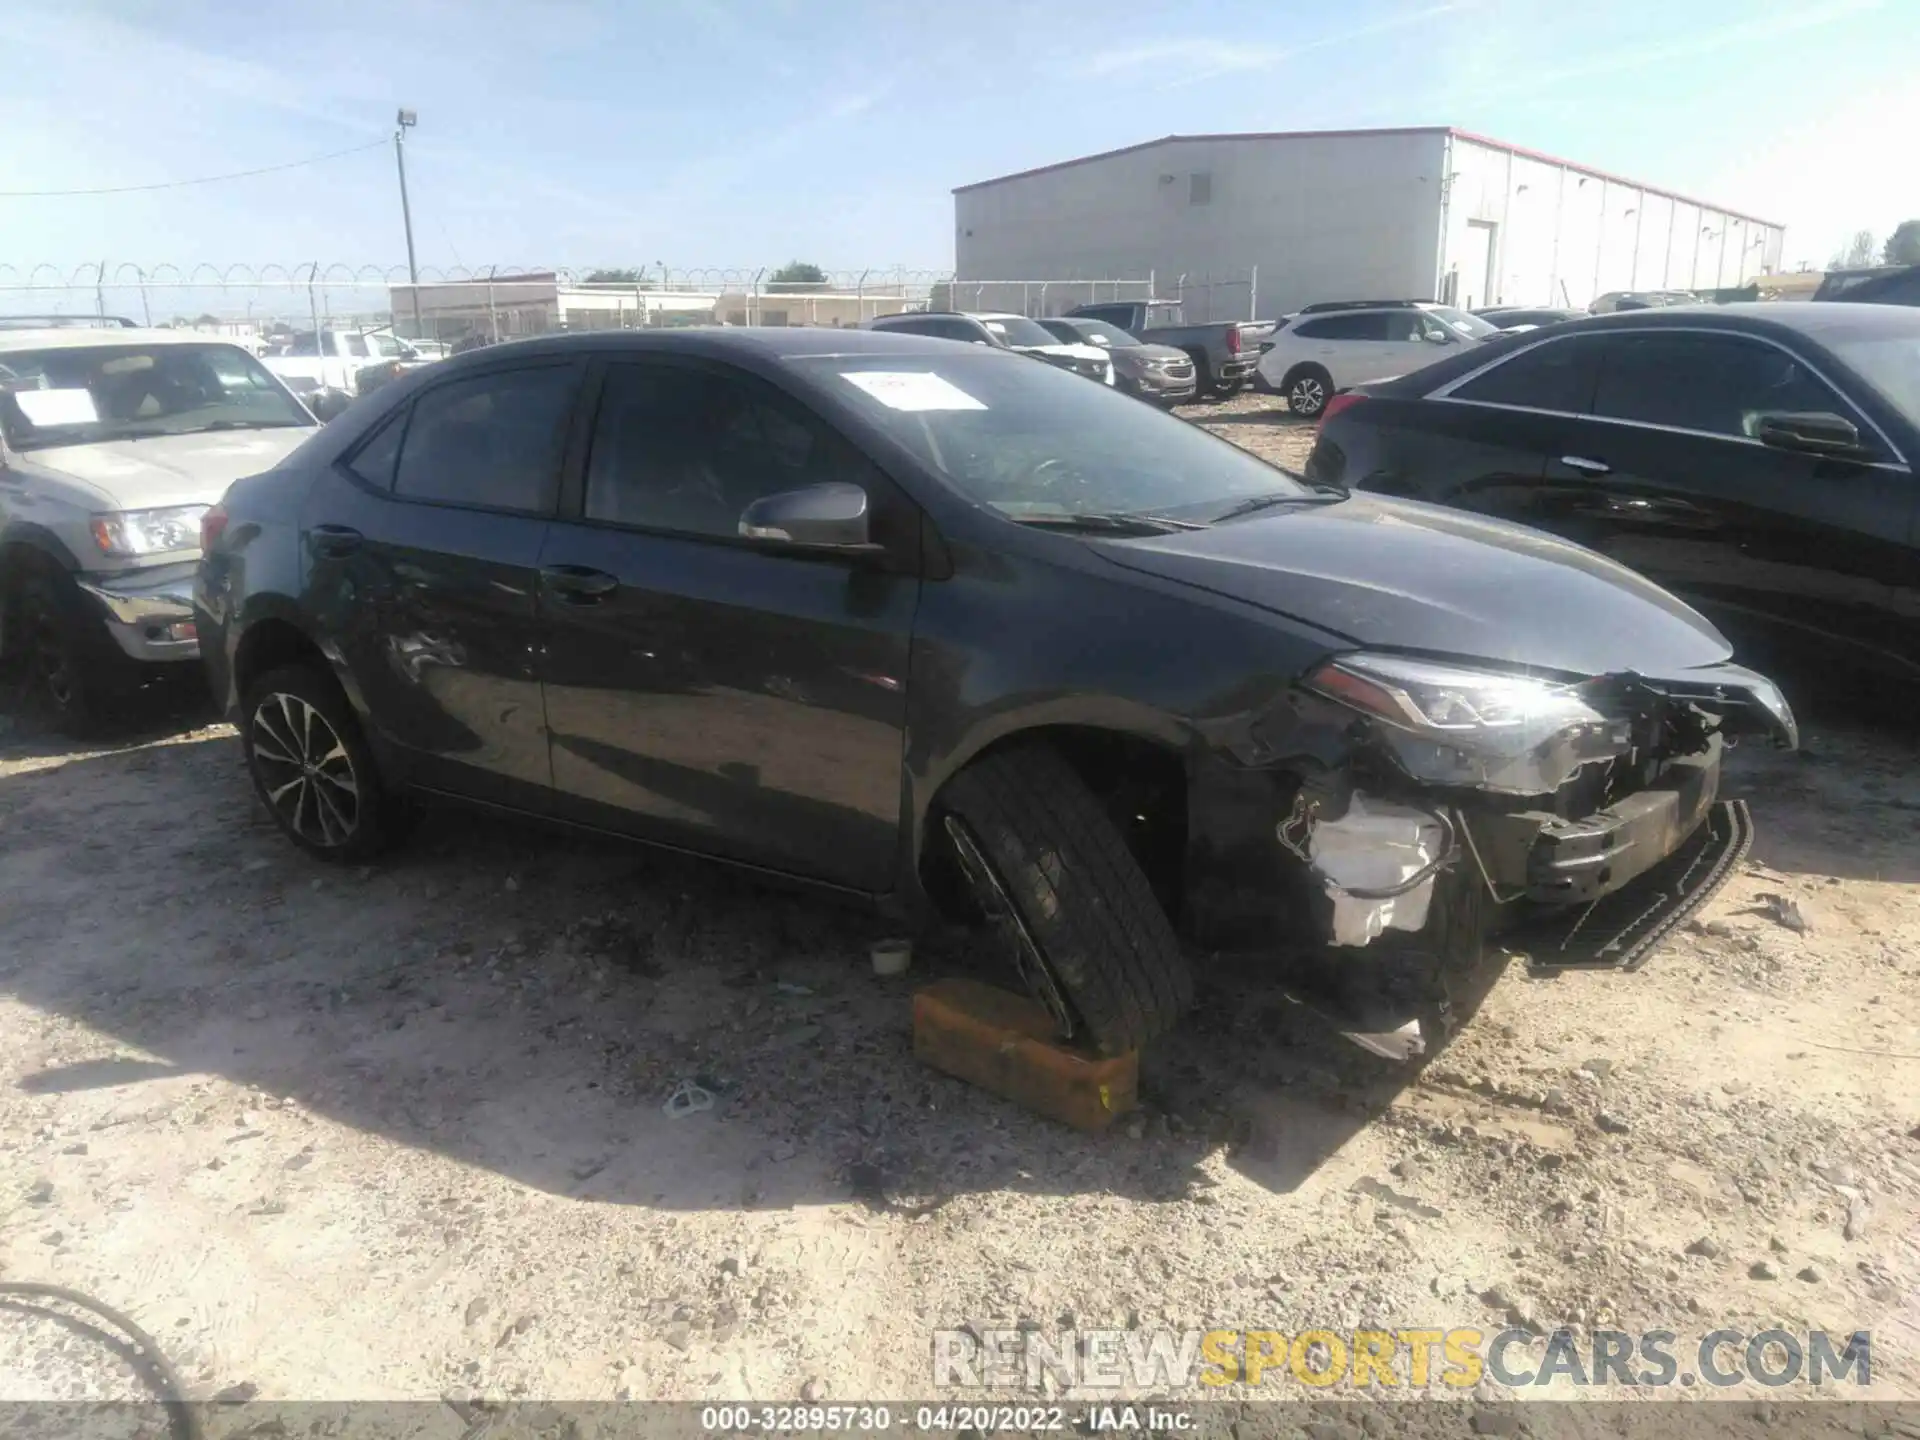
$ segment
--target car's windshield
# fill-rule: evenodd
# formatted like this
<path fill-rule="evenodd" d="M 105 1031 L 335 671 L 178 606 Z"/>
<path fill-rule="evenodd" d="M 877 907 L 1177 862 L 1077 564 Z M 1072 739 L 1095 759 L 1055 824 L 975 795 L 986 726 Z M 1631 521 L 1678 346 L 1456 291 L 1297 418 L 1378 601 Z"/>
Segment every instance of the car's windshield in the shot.
<path fill-rule="evenodd" d="M 1902 336 L 1875 336 L 1829 342 L 1830 348 L 1855 370 L 1914 425 L 1920 426 L 1920 325 L 1914 334 Z"/>
<path fill-rule="evenodd" d="M 1086 342 L 1112 348 L 1127 348 L 1140 346 L 1143 342 L 1126 330 L 1102 320 L 1087 318 L 1074 319 L 1072 324 L 1078 336 Z"/>
<path fill-rule="evenodd" d="M 979 321 L 998 339 L 1009 346 L 1042 346 L 1063 343 L 1035 321 L 1020 316 L 982 316 Z"/>
<path fill-rule="evenodd" d="M 213 430 L 303 426 L 315 423 L 252 356 L 232 344 L 109 344 L 0 352 L 0 425 L 10 446 L 22 450 Z"/>
<path fill-rule="evenodd" d="M 1475 338 L 1483 338 L 1498 333 L 1498 328 L 1483 318 L 1451 306 L 1436 305 L 1427 307 L 1427 312 L 1462 334 Z"/>
<path fill-rule="evenodd" d="M 1193 425 L 1061 369 L 1039 366 L 987 351 L 951 355 L 809 357 L 791 362 L 814 382 L 844 400 L 966 495 L 1017 519 L 1036 515 L 1147 514 L 1211 520 L 1236 503 L 1259 495 L 1312 495 L 1308 483 Z"/>

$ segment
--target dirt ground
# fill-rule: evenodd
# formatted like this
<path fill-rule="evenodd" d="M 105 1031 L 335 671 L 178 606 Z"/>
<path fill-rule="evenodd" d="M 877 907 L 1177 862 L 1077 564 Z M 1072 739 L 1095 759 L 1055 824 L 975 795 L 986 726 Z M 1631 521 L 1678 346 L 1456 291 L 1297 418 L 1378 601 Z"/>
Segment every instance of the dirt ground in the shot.
<path fill-rule="evenodd" d="M 232 733 L 189 708 L 111 746 L 77 749 L 0 714 L 0 1279 L 70 1285 L 126 1310 L 162 1342 L 193 1391 L 286 1399 L 927 1397 L 934 1328 L 1501 1326 L 1872 1330 L 1876 1390 L 1920 1396 L 1920 771 L 1910 738 L 1816 724 L 1798 755 L 1738 750 L 1728 788 L 1751 799 L 1759 832 L 1751 864 L 1641 972 L 1533 979 L 1514 961 L 1424 1072 L 1380 1062 L 1330 1036 L 1253 974 L 1207 972 L 1198 1013 L 1147 1059 L 1145 1110 L 1091 1140 L 915 1066 L 907 1005 L 915 982 L 977 965 L 964 935 L 923 944 L 909 977 L 877 980 L 865 960 L 876 919 L 636 850 L 447 813 L 380 867 L 344 872 L 305 860 L 251 800 Z M 0 1312 L 0 1398 L 138 1394 L 130 1374 L 52 1323 Z M 1308 432 L 1263 397 L 1244 397 L 1203 417 L 1237 442 L 1297 462 Z M 716 1095 L 713 1109 L 670 1120 L 661 1105 L 684 1078 Z"/>

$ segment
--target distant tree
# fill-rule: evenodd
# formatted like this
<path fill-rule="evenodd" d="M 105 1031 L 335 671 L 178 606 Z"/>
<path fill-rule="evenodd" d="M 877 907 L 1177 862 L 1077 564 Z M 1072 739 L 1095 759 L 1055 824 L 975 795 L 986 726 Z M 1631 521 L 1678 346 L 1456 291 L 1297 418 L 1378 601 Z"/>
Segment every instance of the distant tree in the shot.
<path fill-rule="evenodd" d="M 776 269 L 769 279 L 768 288 L 771 292 L 789 292 L 824 287 L 828 282 L 827 273 L 815 264 L 794 260 Z"/>
<path fill-rule="evenodd" d="M 619 284 L 636 285 L 641 283 L 647 278 L 642 270 L 630 268 L 593 269 L 585 278 L 585 284 Z"/>
<path fill-rule="evenodd" d="M 1920 218 L 1901 221 L 1884 244 L 1883 259 L 1886 264 L 1920 264 Z"/>
<path fill-rule="evenodd" d="M 1855 233 L 1844 249 L 1836 254 L 1827 268 L 1859 268 L 1874 265 L 1878 254 L 1878 249 L 1871 231 L 1862 230 Z"/>
<path fill-rule="evenodd" d="M 202 313 L 193 323 L 194 327 L 216 327 L 221 323 L 217 317 L 209 313 Z"/>

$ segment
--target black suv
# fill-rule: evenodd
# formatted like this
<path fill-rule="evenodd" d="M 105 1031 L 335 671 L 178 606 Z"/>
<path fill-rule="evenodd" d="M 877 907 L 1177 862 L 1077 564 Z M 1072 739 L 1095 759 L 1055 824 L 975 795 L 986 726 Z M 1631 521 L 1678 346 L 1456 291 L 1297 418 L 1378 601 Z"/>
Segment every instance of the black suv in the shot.
<path fill-rule="evenodd" d="M 1722 735 L 1754 730 L 1792 741 L 1794 724 L 1767 681 L 1737 667 L 1712 626 L 1653 585 L 1600 558 L 1511 526 L 1310 485 L 1167 413 L 997 349 L 866 331 L 756 329 L 587 333 L 510 343 L 421 369 L 367 397 L 271 472 L 238 482 L 207 517 L 195 605 L 211 683 L 238 726 L 253 784 L 289 838 L 317 856 L 360 861 L 396 837 L 412 796 L 445 796 L 696 852 L 919 912 L 935 894 L 994 918 L 1023 974 L 1066 1032 L 1123 1051 L 1174 1025 L 1192 994 L 1187 949 L 1281 955 L 1334 943 L 1347 976 L 1474 953 L 1493 900 L 1537 903 L 1630 958 L 1704 894 L 1745 843 L 1739 808 L 1716 803 Z"/>

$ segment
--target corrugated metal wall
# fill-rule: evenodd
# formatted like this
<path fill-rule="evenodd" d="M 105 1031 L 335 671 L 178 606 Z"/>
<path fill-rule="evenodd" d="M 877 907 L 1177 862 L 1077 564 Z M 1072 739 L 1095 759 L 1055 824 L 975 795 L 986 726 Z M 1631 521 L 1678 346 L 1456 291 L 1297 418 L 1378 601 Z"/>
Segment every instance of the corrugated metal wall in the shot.
<path fill-rule="evenodd" d="M 1735 287 L 1780 263 L 1781 230 L 1495 144 L 1430 128 L 1279 136 L 1228 136 L 1173 138 L 955 192 L 957 274 L 960 280 L 1146 280 L 1170 296 L 1182 274 L 1211 297 L 1213 314 L 1248 314 L 1254 269 L 1258 268 L 1257 313 L 1267 319 L 1315 301 L 1348 298 L 1453 298 L 1459 303 L 1585 306 L 1608 290 Z"/>
<path fill-rule="evenodd" d="M 1586 306 L 1603 293 L 1628 290 L 1733 288 L 1779 265 L 1781 229 L 1538 157 L 1457 136 L 1451 140 L 1442 287 L 1450 283 L 1460 303 Z M 1491 275 L 1478 275 L 1476 227 L 1494 229 Z"/>

